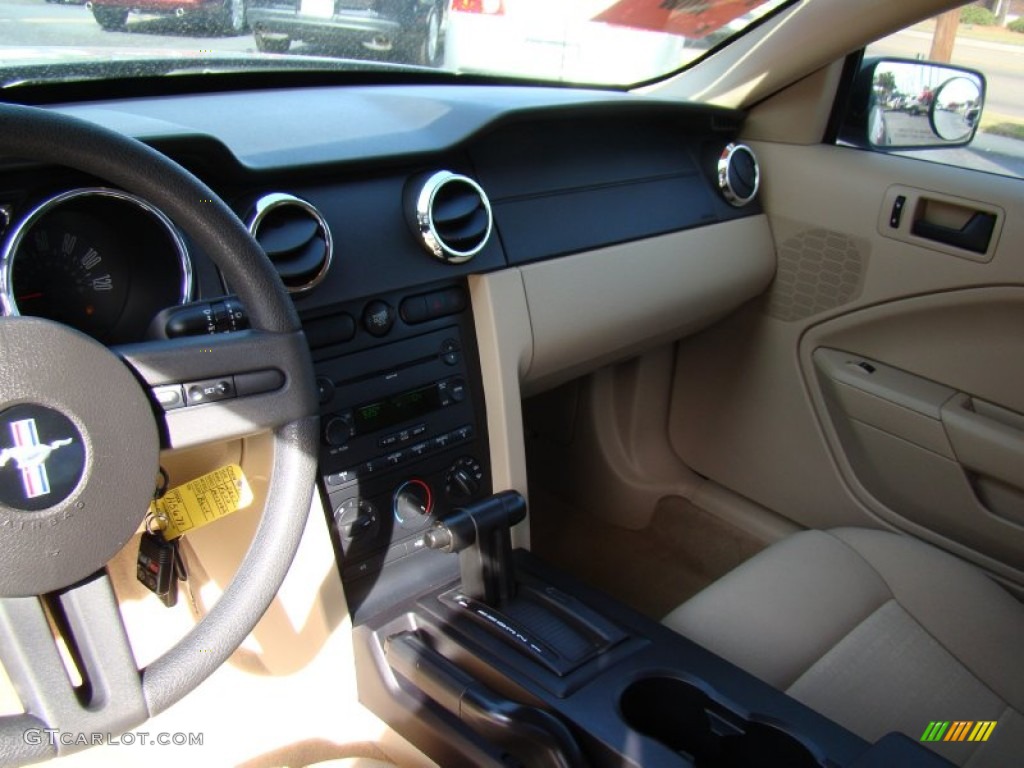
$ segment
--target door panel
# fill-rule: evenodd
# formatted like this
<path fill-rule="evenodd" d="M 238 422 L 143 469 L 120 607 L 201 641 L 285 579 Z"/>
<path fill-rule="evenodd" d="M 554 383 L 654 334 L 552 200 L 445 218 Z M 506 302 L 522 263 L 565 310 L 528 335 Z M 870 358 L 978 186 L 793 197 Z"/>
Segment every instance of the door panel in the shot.
<path fill-rule="evenodd" d="M 779 269 L 769 294 L 722 324 L 679 345 L 670 426 L 672 446 L 694 470 L 804 525 L 819 528 L 847 524 L 897 527 L 967 557 L 1016 584 L 1024 587 L 1024 452 L 1024 303 L 1024 181 L 842 147 L 757 143 L 764 176 L 762 199 L 773 230 Z M 990 246 L 982 256 L 914 235 L 912 217 L 889 227 L 894 191 L 912 190 L 916 200 L 952 202 L 969 211 L 988 211 L 999 215 Z M 841 368 L 821 362 L 828 349 L 872 365 L 883 374 L 861 388 Z"/>

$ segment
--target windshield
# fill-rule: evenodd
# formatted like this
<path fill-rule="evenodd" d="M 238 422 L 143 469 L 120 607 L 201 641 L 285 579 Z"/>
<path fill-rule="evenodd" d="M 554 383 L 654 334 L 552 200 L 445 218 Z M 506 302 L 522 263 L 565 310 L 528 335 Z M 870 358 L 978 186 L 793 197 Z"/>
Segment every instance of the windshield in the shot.
<path fill-rule="evenodd" d="M 624 87 L 666 76 L 736 36 L 770 12 L 793 0 L 90 0 L 6 0 L 0 4 L 0 88 L 54 81 L 252 70 L 430 70 L 455 74 Z"/>

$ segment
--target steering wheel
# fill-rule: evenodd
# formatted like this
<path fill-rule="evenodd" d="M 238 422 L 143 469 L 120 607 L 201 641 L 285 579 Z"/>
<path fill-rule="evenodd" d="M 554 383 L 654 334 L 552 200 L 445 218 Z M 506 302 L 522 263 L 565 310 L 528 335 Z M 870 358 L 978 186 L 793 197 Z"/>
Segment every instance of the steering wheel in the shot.
<path fill-rule="evenodd" d="M 271 603 L 295 555 L 309 509 L 316 468 L 317 403 L 312 364 L 297 314 L 268 258 L 235 215 L 207 186 L 163 155 L 140 142 L 86 122 L 37 108 L 0 104 L 0 150 L 7 157 L 77 169 L 143 197 L 165 212 L 220 268 L 247 309 L 252 331 L 107 347 L 73 329 L 40 318 L 0 317 L 0 448 L 6 449 L 0 469 L 0 658 L 22 701 L 25 713 L 0 719 L 0 766 L 21 765 L 79 749 L 51 738 L 25 738 L 34 729 L 79 734 L 122 733 L 169 707 L 205 680 L 242 642 Z M 144 517 L 156 483 L 160 451 L 266 432 L 273 434 L 273 464 L 265 509 L 249 551 L 217 604 L 180 642 L 144 669 L 138 670 L 104 565 L 130 540 Z M 274 391 L 165 411 L 156 404 L 152 388 L 268 369 L 282 372 L 285 384 Z M 39 596 L 47 593 L 66 619 L 64 629 L 88 685 L 78 692 L 71 687 Z M 45 501 L 39 502 L 39 482 L 47 482 Z"/>

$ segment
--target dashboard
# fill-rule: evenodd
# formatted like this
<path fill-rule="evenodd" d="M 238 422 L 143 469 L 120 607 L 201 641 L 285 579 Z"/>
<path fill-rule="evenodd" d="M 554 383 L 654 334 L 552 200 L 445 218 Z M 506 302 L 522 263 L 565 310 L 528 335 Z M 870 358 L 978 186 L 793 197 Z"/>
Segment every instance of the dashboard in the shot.
<path fill-rule="evenodd" d="M 494 319 L 497 334 L 527 328 L 519 380 L 524 392 L 539 391 L 652 345 L 696 331 L 760 292 L 775 273 L 770 233 L 756 197 L 761 175 L 752 151 L 734 142 L 744 118 L 741 112 L 615 93 L 549 88 L 439 85 L 293 89 L 129 99 L 49 107 L 134 136 L 156 147 L 196 174 L 236 211 L 273 261 L 299 312 L 316 368 L 321 410 L 320 491 L 329 515 L 350 605 L 356 617 L 384 608 L 410 578 L 449 577 L 450 560 L 421 548 L 423 528 L 455 506 L 491 494 L 494 419 L 502 396 L 479 361 L 496 339 L 479 340 L 473 281 L 503 274 L 521 295 L 513 310 Z M 242 329 L 246 314 L 213 264 L 163 213 L 145 201 L 65 169 L 30 167 L 10 159 L 0 169 L 3 238 L 0 284 L 4 312 L 40 315 L 64 322 L 108 344 Z M 193 405 L 158 398 L 157 407 Z"/>

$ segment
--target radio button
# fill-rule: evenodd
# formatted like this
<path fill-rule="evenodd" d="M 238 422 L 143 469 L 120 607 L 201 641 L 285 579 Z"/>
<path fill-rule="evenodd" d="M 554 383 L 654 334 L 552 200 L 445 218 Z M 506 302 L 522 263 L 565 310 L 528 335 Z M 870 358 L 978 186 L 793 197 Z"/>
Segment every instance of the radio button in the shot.
<path fill-rule="evenodd" d="M 449 338 L 442 342 L 440 353 L 442 361 L 447 365 L 452 366 L 458 364 L 460 358 L 459 353 L 460 348 L 458 342 L 454 339 Z"/>
<path fill-rule="evenodd" d="M 466 398 L 467 394 L 465 381 L 460 378 L 454 378 L 449 383 L 449 390 L 451 398 L 454 402 L 459 403 L 463 402 Z"/>
<path fill-rule="evenodd" d="M 371 474 L 378 473 L 388 466 L 386 458 L 378 458 L 366 462 L 362 467 L 362 471 L 366 474 Z"/>
<path fill-rule="evenodd" d="M 421 436 L 427 432 L 427 424 L 418 424 L 412 428 L 411 433 L 412 436 L 415 437 Z"/>
<path fill-rule="evenodd" d="M 465 425 L 455 430 L 448 435 L 453 442 L 461 442 L 470 439 L 474 436 L 474 429 L 472 425 Z"/>
<path fill-rule="evenodd" d="M 398 442 L 398 436 L 394 434 L 390 434 L 392 435 L 387 435 L 379 439 L 378 446 L 382 448 L 386 448 L 390 447 L 394 445 Z"/>
<path fill-rule="evenodd" d="M 429 442 L 421 442 L 410 446 L 407 450 L 408 454 L 413 457 L 420 457 L 428 454 L 431 450 L 431 446 Z"/>

